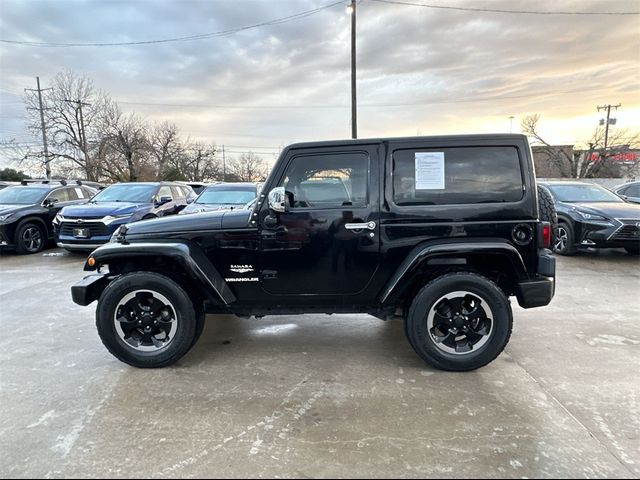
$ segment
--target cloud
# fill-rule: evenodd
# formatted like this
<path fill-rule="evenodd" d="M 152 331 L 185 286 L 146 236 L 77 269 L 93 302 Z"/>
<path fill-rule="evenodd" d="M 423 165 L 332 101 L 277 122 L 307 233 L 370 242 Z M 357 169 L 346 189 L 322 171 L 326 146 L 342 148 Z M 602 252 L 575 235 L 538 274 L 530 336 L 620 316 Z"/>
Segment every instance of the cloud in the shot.
<path fill-rule="evenodd" d="M 442 10 L 362 1 L 358 7 L 358 83 L 360 136 L 373 136 L 508 131 L 508 115 L 521 116 L 535 111 L 554 124 L 551 141 L 587 138 L 599 118 L 595 108 L 598 103 L 623 103 L 623 110 L 639 109 L 637 16 L 626 17 L 489 14 Z M 36 74 L 44 84 L 63 68 L 85 73 L 118 101 L 194 105 L 190 107 L 123 105 L 124 110 L 136 111 L 154 120 L 171 120 L 194 138 L 232 145 L 275 146 L 292 141 L 348 137 L 350 133 L 350 21 L 341 4 L 296 21 L 244 31 L 231 36 L 200 41 L 106 48 L 42 48 L 0 44 L 0 138 L 26 138 L 19 97 L 24 87 L 33 88 Z M 92 2 L 3 0 L 0 14 L 2 38 L 63 42 L 120 42 L 184 36 L 234 28 L 286 16 L 327 4 L 321 0 L 287 1 L 122 1 Z M 539 2 L 495 0 L 493 8 L 598 11 L 636 10 L 638 2 L 571 1 Z M 638 128 L 638 117 L 626 116 L 624 127 Z M 265 108 L 220 108 L 215 105 L 248 106 L 260 105 Z M 456 5 L 478 6 L 477 2 L 456 2 Z M 593 114 L 593 124 L 583 120 Z"/>

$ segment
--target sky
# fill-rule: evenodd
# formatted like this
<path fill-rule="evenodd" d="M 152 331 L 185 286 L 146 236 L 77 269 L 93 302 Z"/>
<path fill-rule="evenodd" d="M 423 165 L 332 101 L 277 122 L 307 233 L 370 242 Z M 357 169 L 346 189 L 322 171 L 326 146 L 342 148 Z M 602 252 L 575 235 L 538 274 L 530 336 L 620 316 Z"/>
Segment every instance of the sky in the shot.
<path fill-rule="evenodd" d="M 92 78 L 97 88 L 108 91 L 126 112 L 135 112 L 152 121 L 170 120 L 191 138 L 224 146 L 231 155 L 251 150 L 272 159 L 281 146 L 298 141 L 349 138 L 351 134 L 350 103 L 350 20 L 345 1 L 325 0 L 48 0 L 0 0 L 0 40 L 57 43 L 113 43 L 151 41 L 238 29 L 326 7 L 288 21 L 187 41 L 110 46 L 54 47 L 0 42 L 0 140 L 38 141 L 28 136 L 22 97 L 24 88 L 35 88 L 35 76 L 40 76 L 43 88 L 61 70 L 67 69 Z M 640 131 L 640 15 L 584 15 L 580 12 L 640 12 L 639 1 L 397 0 L 361 0 L 357 6 L 358 137 L 518 132 L 521 117 L 534 113 L 541 114 L 541 133 L 553 144 L 580 144 L 588 140 L 602 115 L 595 107 L 606 104 L 623 104 L 616 113 L 617 127 Z M 526 14 L 423 7 L 427 5 L 477 9 L 570 12 L 575 14 Z M 8 162 L 0 148 L 0 167 Z"/>

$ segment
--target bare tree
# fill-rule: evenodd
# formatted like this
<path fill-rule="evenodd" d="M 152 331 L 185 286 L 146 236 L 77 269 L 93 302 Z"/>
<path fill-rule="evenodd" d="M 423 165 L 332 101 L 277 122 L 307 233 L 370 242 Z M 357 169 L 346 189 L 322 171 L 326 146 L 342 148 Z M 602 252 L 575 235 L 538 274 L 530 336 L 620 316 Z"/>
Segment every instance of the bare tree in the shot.
<path fill-rule="evenodd" d="M 62 71 L 53 78 L 51 89 L 44 92 L 43 98 L 45 127 L 49 141 L 50 157 L 54 160 L 65 161 L 73 167 L 80 169 L 88 180 L 98 180 L 99 169 L 91 157 L 91 150 L 100 140 L 100 131 L 96 128 L 99 117 L 112 102 L 107 94 L 94 88 L 92 80 L 69 71 Z M 37 94 L 28 91 L 25 96 L 29 129 L 37 139 L 41 130 Z"/>
<path fill-rule="evenodd" d="M 262 181 L 266 178 L 267 172 L 266 162 L 259 156 L 251 152 L 241 154 L 238 158 L 231 161 L 229 168 L 232 177 L 241 182 L 255 182 Z"/>
<path fill-rule="evenodd" d="M 165 122 L 154 126 L 150 133 L 149 144 L 151 158 L 155 161 L 155 167 L 157 171 L 156 178 L 158 180 L 162 179 L 168 166 L 172 165 L 174 169 L 180 162 L 181 157 L 185 154 L 183 144 L 180 138 L 179 131 L 175 124 Z"/>
<path fill-rule="evenodd" d="M 540 115 L 536 114 L 524 117 L 521 123 L 521 131 L 533 139 L 533 145 L 537 145 L 545 154 L 552 165 L 560 172 L 561 176 L 571 178 L 593 178 L 605 176 L 618 176 L 638 168 L 640 162 L 636 157 L 624 162 L 619 161 L 620 157 L 625 157 L 633 148 L 637 148 L 640 144 L 640 133 L 633 134 L 626 130 L 609 130 L 609 145 L 605 151 L 604 144 L 605 129 L 601 127 L 596 128 L 585 149 L 569 149 L 551 145 L 541 136 L 539 129 Z"/>
<path fill-rule="evenodd" d="M 150 145 L 147 126 L 139 117 L 133 114 L 123 114 L 118 107 L 114 105 L 106 111 L 102 119 L 102 137 L 98 147 L 101 172 L 115 181 L 132 181 L 151 180 L 155 179 L 156 174 L 149 157 Z"/>
<path fill-rule="evenodd" d="M 186 179 L 194 181 L 210 181 L 220 179 L 222 175 L 222 170 L 219 159 L 216 155 L 217 151 L 216 146 L 196 142 L 189 145 L 185 148 L 180 160 L 175 166 L 182 174 Z"/>

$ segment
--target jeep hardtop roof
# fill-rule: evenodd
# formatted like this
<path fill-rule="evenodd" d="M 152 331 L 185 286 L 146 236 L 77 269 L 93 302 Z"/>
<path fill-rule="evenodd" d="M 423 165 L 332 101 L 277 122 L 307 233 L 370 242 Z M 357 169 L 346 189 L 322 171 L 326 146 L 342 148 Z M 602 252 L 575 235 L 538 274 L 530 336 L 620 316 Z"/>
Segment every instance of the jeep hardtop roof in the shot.
<path fill-rule="evenodd" d="M 480 142 L 490 140 L 502 140 L 509 142 L 527 140 L 526 135 L 520 134 L 467 134 L 463 135 L 422 136 L 408 137 L 389 137 L 381 138 L 351 139 L 320 141 L 293 143 L 287 146 L 286 149 L 328 147 L 336 145 L 366 145 L 378 143 L 400 143 L 437 142 L 445 143 L 455 141 Z"/>

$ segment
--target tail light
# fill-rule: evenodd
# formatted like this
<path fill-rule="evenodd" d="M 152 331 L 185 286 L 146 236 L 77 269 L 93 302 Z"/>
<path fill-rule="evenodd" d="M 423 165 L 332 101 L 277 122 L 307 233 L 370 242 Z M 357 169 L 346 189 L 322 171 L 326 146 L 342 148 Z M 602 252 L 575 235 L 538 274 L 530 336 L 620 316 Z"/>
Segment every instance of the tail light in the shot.
<path fill-rule="evenodd" d="M 551 224 L 548 222 L 541 222 L 540 226 L 541 230 L 541 244 L 542 248 L 550 248 L 551 246 Z"/>

